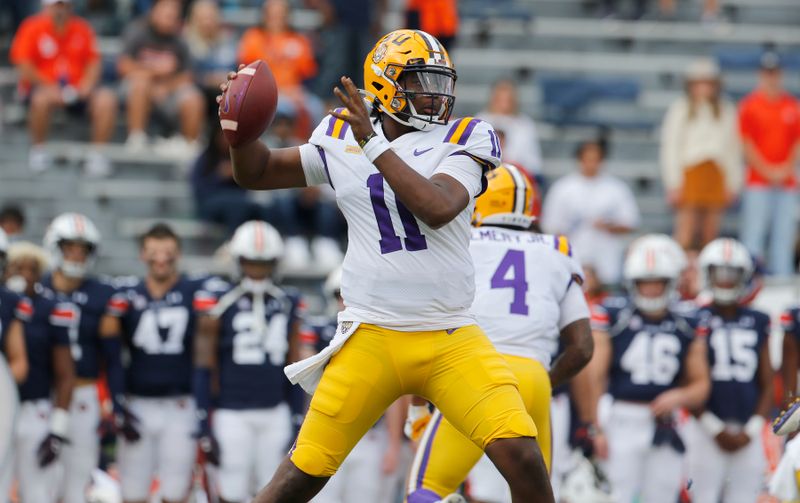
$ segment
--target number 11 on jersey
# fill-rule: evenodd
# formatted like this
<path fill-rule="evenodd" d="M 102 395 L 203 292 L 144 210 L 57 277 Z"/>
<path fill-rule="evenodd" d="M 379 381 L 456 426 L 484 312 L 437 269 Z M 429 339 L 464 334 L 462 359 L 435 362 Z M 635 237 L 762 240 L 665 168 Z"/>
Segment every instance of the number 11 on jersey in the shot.
<path fill-rule="evenodd" d="M 367 178 L 367 184 L 373 209 L 381 238 L 379 242 L 382 254 L 390 253 L 401 250 L 403 246 L 401 239 L 394 230 L 390 211 L 385 200 L 384 181 L 383 175 L 379 173 L 374 173 Z M 406 236 L 404 240 L 406 250 L 410 252 L 418 251 L 427 249 L 426 237 L 421 233 L 417 220 L 410 211 L 397 199 L 396 205 Z"/>

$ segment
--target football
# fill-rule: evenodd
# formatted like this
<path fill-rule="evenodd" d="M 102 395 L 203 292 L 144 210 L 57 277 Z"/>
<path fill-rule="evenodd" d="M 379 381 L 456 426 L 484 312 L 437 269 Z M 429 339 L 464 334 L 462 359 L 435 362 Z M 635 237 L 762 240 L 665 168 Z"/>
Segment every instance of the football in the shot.
<path fill-rule="evenodd" d="M 230 145 L 235 147 L 249 143 L 260 137 L 271 123 L 274 117 L 277 105 L 278 93 L 275 79 L 268 65 L 263 60 L 257 60 L 238 71 L 237 77 L 230 81 L 228 88 L 222 96 L 219 108 L 220 125 Z"/>

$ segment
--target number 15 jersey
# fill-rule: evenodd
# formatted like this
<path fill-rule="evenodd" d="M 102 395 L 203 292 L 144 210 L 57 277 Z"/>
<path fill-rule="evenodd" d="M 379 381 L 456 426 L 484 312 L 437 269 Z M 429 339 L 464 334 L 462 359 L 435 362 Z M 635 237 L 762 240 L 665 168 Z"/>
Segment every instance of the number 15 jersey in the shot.
<path fill-rule="evenodd" d="M 427 179 L 439 173 L 450 175 L 464 186 L 470 197 L 470 204 L 450 222 L 435 231 L 417 219 L 395 195 L 383 176 L 361 151 L 347 123 L 328 115 L 316 129 L 307 144 L 299 147 L 307 185 L 329 184 L 335 189 L 337 202 L 348 223 L 348 247 L 343 266 L 342 293 L 347 308 L 338 316 L 340 321 L 366 322 L 397 330 L 436 330 L 454 328 L 476 322 L 468 312 L 474 296 L 474 275 L 472 262 L 468 249 L 474 200 L 485 187 L 484 172 L 497 166 L 500 156 L 499 140 L 488 123 L 470 117 L 450 121 L 448 125 L 432 125 L 428 131 L 412 131 L 390 142 L 391 149 L 413 169 Z M 375 123 L 374 129 L 377 136 L 385 138 L 380 123 Z"/>

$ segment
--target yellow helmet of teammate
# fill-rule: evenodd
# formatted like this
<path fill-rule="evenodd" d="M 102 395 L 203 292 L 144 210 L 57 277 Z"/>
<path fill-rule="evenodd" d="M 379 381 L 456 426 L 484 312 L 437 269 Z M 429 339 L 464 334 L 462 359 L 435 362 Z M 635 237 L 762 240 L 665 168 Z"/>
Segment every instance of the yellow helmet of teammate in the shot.
<path fill-rule="evenodd" d="M 451 60 L 443 45 L 433 36 L 421 30 L 400 29 L 389 33 L 381 38 L 367 56 L 364 65 L 364 89 L 367 100 L 380 110 L 402 124 L 421 130 L 429 128 L 431 124 L 447 124 L 451 115 L 455 99 L 454 86 L 457 76 Z M 420 96 L 430 97 L 430 104 L 426 104 L 422 110 L 417 110 L 411 100 Z"/>
<path fill-rule="evenodd" d="M 503 163 L 495 169 L 487 173 L 488 184 L 485 192 L 477 198 L 472 221 L 473 226 L 492 225 L 502 225 L 527 229 L 538 216 L 538 193 L 535 186 L 519 168 L 509 163 Z"/>

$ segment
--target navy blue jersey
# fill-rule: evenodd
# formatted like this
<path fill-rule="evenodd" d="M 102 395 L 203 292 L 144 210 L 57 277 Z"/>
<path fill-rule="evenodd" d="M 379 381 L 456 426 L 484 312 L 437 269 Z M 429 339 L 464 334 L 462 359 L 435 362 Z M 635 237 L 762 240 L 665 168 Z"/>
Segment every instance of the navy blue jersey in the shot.
<path fill-rule="evenodd" d="M 253 297 L 246 293 L 224 311 L 220 317 L 220 331 L 218 343 L 218 358 L 220 387 L 218 404 L 220 408 L 241 409 L 271 408 L 285 401 L 287 396 L 288 381 L 283 372 L 288 353 L 292 326 L 299 320 L 300 297 L 292 291 L 275 288 L 273 295 L 265 294 L 266 333 L 262 334 L 254 330 Z"/>
<path fill-rule="evenodd" d="M 677 385 L 682 373 L 689 346 L 695 336 L 696 319 L 679 315 L 671 311 L 662 319 L 657 321 L 651 320 L 642 315 L 628 299 L 620 298 L 612 298 L 593 308 L 592 318 L 593 328 L 607 332 L 611 338 L 613 353 L 610 369 L 608 391 L 615 399 L 640 402 L 649 402 L 661 393 Z"/>
<path fill-rule="evenodd" d="M 26 380 L 19 387 L 20 400 L 35 400 L 49 398 L 53 382 L 53 373 L 52 352 L 55 347 L 61 346 L 70 347 L 69 331 L 72 321 L 73 311 L 69 304 L 59 303 L 56 299 L 56 293 L 37 284 L 35 294 L 30 298 L 33 308 L 33 314 L 25 323 L 25 339 L 29 369 Z"/>
<path fill-rule="evenodd" d="M 731 319 L 724 319 L 716 313 L 712 307 L 704 307 L 699 314 L 700 329 L 708 338 L 708 353 L 711 372 L 712 390 L 706 404 L 708 410 L 724 421 L 736 421 L 744 424 L 755 413 L 761 392 L 758 380 L 758 368 L 762 351 L 766 351 L 770 328 L 770 317 L 765 313 L 745 307 L 739 307 L 736 316 Z"/>
<path fill-rule="evenodd" d="M 11 324 L 15 320 L 19 320 L 24 321 L 28 320 L 33 313 L 33 308 L 29 300 L 18 295 L 2 286 L 0 286 L 0 351 L 4 351 L 6 342 L 6 334 Z"/>
<path fill-rule="evenodd" d="M 160 299 L 152 299 L 144 280 L 132 278 L 118 280 L 118 291 L 113 297 L 123 308 L 120 314 L 123 336 L 130 357 L 126 372 L 126 392 L 137 396 L 156 397 L 174 396 L 189 394 L 191 390 L 192 352 L 192 343 L 195 327 L 194 296 L 201 289 L 217 290 L 225 283 L 218 279 L 205 277 L 193 278 L 181 275 L 173 287 Z"/>
<path fill-rule="evenodd" d="M 304 321 L 303 327 L 301 333 L 301 338 L 305 345 L 314 347 L 314 350 L 318 353 L 327 347 L 335 335 L 338 326 L 336 317 L 315 316 L 317 317 L 310 317 Z"/>
<path fill-rule="evenodd" d="M 43 277 L 42 286 L 56 292 L 56 299 L 60 302 L 66 302 L 64 309 L 72 309 L 72 321 L 69 331 L 70 346 L 73 359 L 75 363 L 77 377 L 85 379 L 97 379 L 100 369 L 100 345 L 99 328 L 102 317 L 107 314 L 114 314 L 115 308 L 111 299 L 115 288 L 108 282 L 92 278 L 86 278 L 79 287 L 71 292 L 59 292 L 54 289 L 52 283 L 52 276 Z"/>

